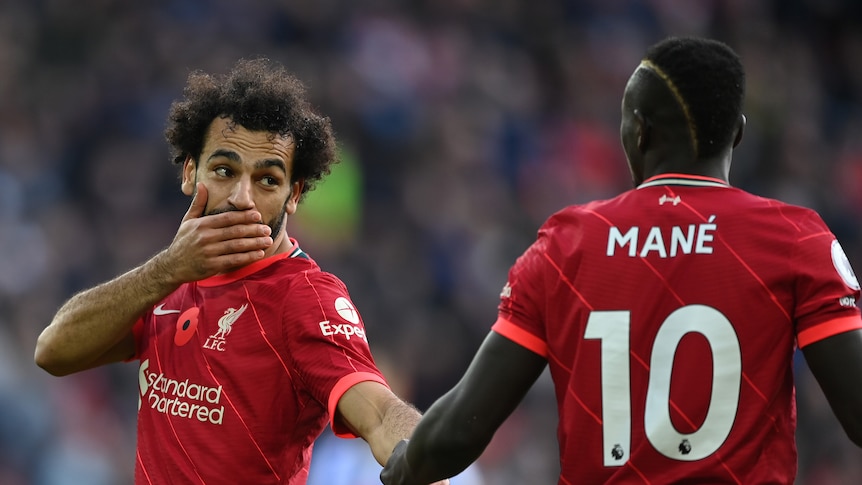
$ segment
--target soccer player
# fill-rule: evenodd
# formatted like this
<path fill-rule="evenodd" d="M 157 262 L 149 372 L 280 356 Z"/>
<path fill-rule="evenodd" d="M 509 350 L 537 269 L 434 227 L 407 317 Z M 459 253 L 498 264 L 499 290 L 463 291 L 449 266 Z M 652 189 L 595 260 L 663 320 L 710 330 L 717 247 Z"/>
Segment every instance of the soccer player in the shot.
<path fill-rule="evenodd" d="M 321 269 L 286 231 L 285 225 L 304 195 L 328 173 L 335 158 L 335 142 L 329 120 L 312 111 L 300 82 L 274 62 L 258 59 L 240 62 L 228 76 L 215 76 L 198 72 L 190 75 L 184 98 L 171 106 L 166 134 L 175 162 L 182 165 L 181 190 L 193 198 L 172 243 L 141 266 L 69 299 L 38 338 L 34 361 L 51 374 L 61 376 L 117 361 L 139 360 L 138 426 L 135 482 L 139 484 L 305 484 L 313 443 L 328 423 L 339 437 L 362 437 L 381 466 L 419 419 L 418 411 L 394 395 L 372 358 L 362 320 L 342 281 Z"/>
<path fill-rule="evenodd" d="M 628 81 L 622 100 L 621 138 L 636 188 L 609 200 L 568 207 L 551 216 L 539 230 L 537 239 L 514 264 L 504 285 L 496 322 L 461 381 L 429 408 L 409 441 L 399 443 L 380 476 L 385 485 L 420 484 L 454 474 L 476 459 L 547 365 L 556 390 L 559 415 L 560 483 L 668 483 L 793 484 L 796 471 L 793 354 L 799 347 L 851 441 L 862 447 L 862 320 L 856 304 L 861 288 L 837 240 L 814 211 L 749 194 L 728 184 L 731 155 L 743 134 L 744 70 L 739 58 L 725 43 L 699 38 L 669 38 L 651 47 Z"/>

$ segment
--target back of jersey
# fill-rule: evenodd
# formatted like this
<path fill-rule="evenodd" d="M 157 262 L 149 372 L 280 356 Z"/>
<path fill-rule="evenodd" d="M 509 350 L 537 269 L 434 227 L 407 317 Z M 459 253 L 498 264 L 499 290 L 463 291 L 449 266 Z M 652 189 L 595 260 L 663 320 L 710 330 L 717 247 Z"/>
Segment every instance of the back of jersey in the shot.
<path fill-rule="evenodd" d="M 565 209 L 547 220 L 536 243 L 515 263 L 501 301 L 499 318 L 494 330 L 547 356 L 555 385 L 560 413 L 561 483 L 669 483 L 688 479 L 698 483 L 793 483 L 796 472 L 795 414 L 792 360 L 798 339 L 800 346 L 843 331 L 842 325 L 857 318 L 858 284 L 835 238 L 813 211 L 754 196 L 713 179 L 686 176 L 660 177 L 614 199 Z"/>

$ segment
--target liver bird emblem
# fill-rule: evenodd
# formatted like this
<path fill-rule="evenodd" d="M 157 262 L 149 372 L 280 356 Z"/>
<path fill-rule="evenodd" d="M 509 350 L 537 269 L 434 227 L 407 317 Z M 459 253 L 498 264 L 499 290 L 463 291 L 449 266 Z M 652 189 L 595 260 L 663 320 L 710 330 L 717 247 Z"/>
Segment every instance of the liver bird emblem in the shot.
<path fill-rule="evenodd" d="M 231 332 L 233 323 L 234 324 L 247 308 L 248 304 L 246 303 L 237 309 L 232 307 L 225 310 L 224 315 L 219 319 L 218 324 L 219 330 L 210 338 L 219 339 L 223 339 Z"/>

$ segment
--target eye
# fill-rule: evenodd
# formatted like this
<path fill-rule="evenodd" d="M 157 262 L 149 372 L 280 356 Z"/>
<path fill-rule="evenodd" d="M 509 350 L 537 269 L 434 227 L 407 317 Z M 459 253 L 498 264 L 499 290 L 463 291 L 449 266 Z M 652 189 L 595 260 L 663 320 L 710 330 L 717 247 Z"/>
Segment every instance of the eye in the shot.
<path fill-rule="evenodd" d="M 232 172 L 228 167 L 224 166 L 219 166 L 214 169 L 215 174 L 222 177 L 228 177 L 232 175 Z"/>
<path fill-rule="evenodd" d="M 275 177 L 271 176 L 263 176 L 261 179 L 261 183 L 266 186 L 269 186 L 274 187 L 279 185 L 279 181 L 280 180 Z"/>

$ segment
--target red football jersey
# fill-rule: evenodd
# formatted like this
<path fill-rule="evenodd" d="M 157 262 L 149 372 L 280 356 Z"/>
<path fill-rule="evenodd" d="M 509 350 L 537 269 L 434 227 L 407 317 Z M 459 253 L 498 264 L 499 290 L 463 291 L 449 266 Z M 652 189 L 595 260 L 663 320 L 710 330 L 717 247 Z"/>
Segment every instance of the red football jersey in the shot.
<path fill-rule="evenodd" d="M 564 209 L 551 217 L 541 228 L 536 242 L 515 262 L 502 293 L 498 318 L 493 330 L 547 358 L 558 400 L 561 484 L 586 483 L 793 483 L 796 474 L 795 411 L 792 359 L 796 348 L 862 325 L 858 309 L 859 285 L 837 240 L 814 211 L 751 195 L 713 178 L 666 174 L 612 199 Z"/>
<path fill-rule="evenodd" d="M 339 398 L 352 385 L 368 379 L 386 384 L 371 356 L 362 321 L 341 280 L 323 271 L 294 244 L 292 252 L 273 256 L 233 272 L 182 286 L 147 314 L 135 326 L 139 372 L 139 405 L 135 480 L 137 484 L 212 484 L 235 483 L 274 484 L 306 484 L 312 445 L 333 415 Z M 352 436 L 339 421 L 330 422 L 337 435 Z"/>

